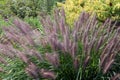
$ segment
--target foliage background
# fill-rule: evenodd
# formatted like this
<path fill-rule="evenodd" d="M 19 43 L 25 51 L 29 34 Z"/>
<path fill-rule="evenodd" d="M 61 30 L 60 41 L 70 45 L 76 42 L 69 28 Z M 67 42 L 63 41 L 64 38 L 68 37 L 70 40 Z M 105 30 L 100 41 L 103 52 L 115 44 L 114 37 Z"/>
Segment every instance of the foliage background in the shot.
<path fill-rule="evenodd" d="M 74 21 L 78 18 L 80 13 L 84 11 L 88 12 L 90 14 L 97 14 L 98 18 L 98 20 L 103 21 L 103 22 L 108 18 L 112 19 L 114 22 L 114 20 L 117 21 L 115 20 L 119 21 L 120 19 L 120 11 L 119 13 L 120 9 L 120 1 L 118 0 L 67 0 L 63 3 L 59 3 L 58 1 L 57 6 L 59 7 L 63 7 L 65 10 L 67 23 L 71 24 L 69 25 L 73 24 Z"/>

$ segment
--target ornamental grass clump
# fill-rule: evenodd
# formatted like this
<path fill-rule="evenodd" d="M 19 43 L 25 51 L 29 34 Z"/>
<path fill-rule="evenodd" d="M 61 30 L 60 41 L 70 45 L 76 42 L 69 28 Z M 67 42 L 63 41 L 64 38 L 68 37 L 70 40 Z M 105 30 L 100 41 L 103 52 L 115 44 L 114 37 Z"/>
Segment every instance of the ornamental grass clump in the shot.
<path fill-rule="evenodd" d="M 8 75 L 13 74 L 17 76 L 14 76 L 20 78 L 18 77 L 24 76 L 20 79 L 33 79 L 37 80 L 41 79 L 56 80 L 87 80 L 92 79 L 96 80 L 101 79 L 109 80 L 110 79 L 114 80 L 119 79 L 119 68 L 119 62 L 116 61 L 120 59 L 120 57 L 117 56 L 120 50 L 120 28 L 116 29 L 115 30 L 113 25 L 111 28 L 111 20 L 107 19 L 104 24 L 100 25 L 99 25 L 97 20 L 96 19 L 96 15 L 92 16 L 84 12 L 83 11 L 79 18 L 75 22 L 72 29 L 66 24 L 65 15 L 65 14 L 64 10 L 55 10 L 54 19 L 49 16 L 43 16 L 41 20 L 42 25 L 43 27 L 42 32 L 40 32 L 36 29 L 32 29 L 29 25 L 18 19 L 15 19 L 14 24 L 12 27 L 4 27 L 3 29 L 5 33 L 5 38 L 8 38 L 7 42 L 1 43 L 0 44 L 0 50 L 1 56 L 0 61 L 3 65 L 0 69 L 0 70 L 3 74 L 2 73 L 2 78 L 5 79 L 3 75 L 7 74 Z M 7 61 L 8 57 L 13 63 L 17 61 L 21 62 L 18 68 L 22 68 L 20 69 L 24 71 L 20 73 L 23 74 L 27 73 L 29 75 L 16 75 L 19 71 L 18 72 L 14 71 L 14 73 L 10 72 L 9 72 L 13 67 L 6 69 L 9 66 L 13 66 Z M 6 66 L 7 67 L 3 67 L 5 64 Z M 118 65 L 115 65 L 115 63 L 118 64 Z M 17 65 L 18 64 L 14 64 L 12 65 Z M 13 80 L 15 80 L 14 78 L 13 76 Z M 9 73 L 7 73 L 8 70 Z M 28 77 L 23 77 L 26 76 Z"/>

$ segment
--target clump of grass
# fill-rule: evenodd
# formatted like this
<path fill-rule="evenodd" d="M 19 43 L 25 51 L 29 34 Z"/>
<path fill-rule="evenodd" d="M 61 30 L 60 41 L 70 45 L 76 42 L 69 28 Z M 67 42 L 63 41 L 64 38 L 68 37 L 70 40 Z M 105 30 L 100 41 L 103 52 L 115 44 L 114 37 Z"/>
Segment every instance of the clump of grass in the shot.
<path fill-rule="evenodd" d="M 6 36 L 8 40 L 6 44 L 2 43 L 0 44 L 0 48 L 1 56 L 5 56 L 9 58 L 14 60 L 15 62 L 17 57 L 19 59 L 24 63 L 22 69 L 32 78 L 36 80 L 42 79 L 63 80 L 87 80 L 91 79 L 95 80 L 102 79 L 109 79 L 112 77 L 113 80 L 119 78 L 119 71 L 115 71 L 114 68 L 115 68 L 114 64 L 118 58 L 115 58 L 118 53 L 119 53 L 120 49 L 120 28 L 114 30 L 114 25 L 112 28 L 111 25 L 111 20 L 107 19 L 105 23 L 104 24 L 99 26 L 97 21 L 96 19 L 96 15 L 92 16 L 84 12 L 81 14 L 79 18 L 75 21 L 73 29 L 70 29 L 66 23 L 64 10 L 55 10 L 54 19 L 50 18 L 50 16 L 45 16 L 41 19 L 42 27 L 43 25 L 43 30 L 44 31 L 40 32 L 36 29 L 32 29 L 29 25 L 22 21 L 18 19 L 15 19 L 14 24 L 14 26 L 8 28 L 4 26 L 5 36 Z M 0 60 L 3 64 L 7 66 L 7 61 L 6 64 L 5 64 Z M 20 76 L 18 77 L 23 76 L 25 75 L 19 75 Z M 5 71 L 7 70 L 3 70 L 3 72 Z M 115 65 L 118 66 L 120 65 Z"/>

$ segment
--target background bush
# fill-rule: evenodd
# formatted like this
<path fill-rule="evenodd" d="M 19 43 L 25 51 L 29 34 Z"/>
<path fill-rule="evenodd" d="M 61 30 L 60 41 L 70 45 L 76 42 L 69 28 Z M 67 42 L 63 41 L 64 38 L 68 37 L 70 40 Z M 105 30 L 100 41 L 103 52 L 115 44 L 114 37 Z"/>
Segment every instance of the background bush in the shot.
<path fill-rule="evenodd" d="M 40 17 L 26 17 L 25 16 L 24 21 L 34 28 L 35 29 L 37 29 L 42 32 L 42 25 L 40 21 Z"/>
<path fill-rule="evenodd" d="M 56 2 L 60 1 L 61 2 L 65 0 L 0 0 L 0 14 L 4 17 L 8 17 L 12 15 L 16 15 L 21 18 L 25 18 L 23 17 L 28 16 L 36 17 L 40 12 L 49 13 L 50 13 L 53 8 L 56 4 Z"/>
<path fill-rule="evenodd" d="M 0 0 L 0 16 L 6 18 L 11 16 L 12 12 L 10 9 L 10 6 L 9 1 L 11 0 Z"/>
<path fill-rule="evenodd" d="M 79 14 L 83 11 L 89 12 L 90 14 L 95 13 L 97 14 L 97 18 L 101 21 L 103 21 L 108 18 L 112 19 L 113 20 L 118 20 L 119 22 L 120 18 L 120 12 L 119 14 L 120 8 L 120 4 L 119 0 L 76 0 L 78 1 L 74 0 L 66 0 L 65 3 L 58 3 L 58 7 L 63 7 L 65 10 L 67 22 L 70 24 L 73 24 L 74 20 L 76 20 L 79 16 Z"/>

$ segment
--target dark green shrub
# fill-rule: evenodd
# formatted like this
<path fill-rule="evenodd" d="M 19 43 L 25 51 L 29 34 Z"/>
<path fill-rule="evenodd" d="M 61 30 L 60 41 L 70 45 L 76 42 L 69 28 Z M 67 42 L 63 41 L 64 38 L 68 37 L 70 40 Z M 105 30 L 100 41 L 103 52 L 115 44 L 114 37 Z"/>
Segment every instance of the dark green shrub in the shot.
<path fill-rule="evenodd" d="M 47 17 L 43 16 L 43 18 L 41 22 L 43 26 L 43 31 L 42 33 L 37 30 L 33 30 L 29 25 L 20 20 L 16 19 L 14 22 L 14 26 L 8 28 L 4 26 L 5 36 L 7 37 L 8 41 L 5 43 L 1 43 L 0 46 L 1 57 L 0 59 L 1 65 L 6 65 L 10 64 L 6 61 L 4 59 L 5 56 L 9 58 L 10 59 L 14 59 L 13 63 L 18 60 L 15 59 L 18 58 L 21 62 L 25 63 L 21 65 L 23 65 L 21 70 L 25 69 L 25 72 L 33 79 L 37 80 L 41 79 L 56 80 L 91 80 L 89 79 L 96 80 L 108 80 L 112 77 L 113 80 L 119 79 L 119 73 L 118 69 L 114 70 L 114 68 L 118 68 L 119 64 L 117 65 L 113 65 L 118 62 L 117 61 L 116 54 L 118 54 L 120 49 L 120 28 L 113 30 L 114 26 L 112 28 L 111 25 L 111 21 L 108 19 L 103 25 L 99 26 L 95 16 L 92 17 L 88 15 L 89 14 L 83 12 L 79 18 L 74 24 L 73 30 L 72 28 L 71 30 L 65 22 L 65 15 L 63 10 L 56 10 L 55 12 L 54 19 L 51 19 L 48 15 Z M 1 76 L 4 76 L 6 72 L 12 69 L 4 69 L 7 68 L 1 66 L 0 70 L 2 71 Z M 22 80 L 30 79 L 27 77 L 25 78 L 26 75 L 21 75 L 21 74 L 17 77 L 24 77 L 24 79 Z M 15 71 L 15 75 L 19 73 L 19 71 Z M 3 77 L 3 79 L 9 78 L 7 77 Z M 14 73 L 10 73 L 9 75 L 13 74 Z M 15 78 L 12 79 L 15 80 Z M 17 65 L 19 64 L 14 64 Z"/>
<path fill-rule="evenodd" d="M 10 6 L 9 1 L 11 0 L 0 0 L 0 16 L 4 18 L 7 18 L 11 16 L 12 15 L 12 11 L 10 10 Z"/>
<path fill-rule="evenodd" d="M 65 1 L 63 0 L 25 0 L 27 1 L 23 0 L 1 0 L 0 3 L 0 16 L 5 17 L 3 18 L 7 18 L 13 15 L 13 16 L 16 15 L 21 18 L 23 18 L 27 16 L 37 17 L 35 16 L 39 15 L 40 12 L 49 13 L 50 13 L 57 1 Z"/>

